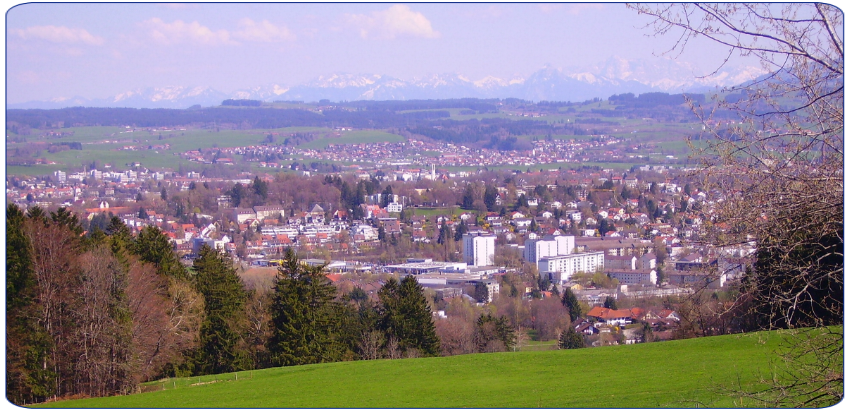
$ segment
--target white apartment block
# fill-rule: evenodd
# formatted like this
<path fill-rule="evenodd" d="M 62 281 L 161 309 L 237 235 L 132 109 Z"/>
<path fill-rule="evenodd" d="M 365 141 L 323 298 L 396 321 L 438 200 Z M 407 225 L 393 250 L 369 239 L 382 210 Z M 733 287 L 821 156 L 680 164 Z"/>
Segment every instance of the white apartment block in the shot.
<path fill-rule="evenodd" d="M 657 279 L 656 270 L 652 269 L 641 270 L 619 269 L 608 269 L 607 273 L 609 277 L 619 280 L 620 284 L 633 285 L 657 284 Z"/>
<path fill-rule="evenodd" d="M 525 240 L 525 246 L 523 254 L 525 261 L 538 265 L 541 259 L 546 257 L 568 255 L 573 253 L 575 248 L 575 236 L 562 236 L 546 236 L 542 239 L 529 239 Z"/>
<path fill-rule="evenodd" d="M 392 213 L 400 213 L 403 209 L 403 205 L 399 203 L 395 202 L 392 202 L 387 205 L 386 210 L 387 212 Z"/>
<path fill-rule="evenodd" d="M 545 257 L 539 260 L 538 267 L 540 275 L 547 274 L 550 280 L 561 284 L 567 282 L 575 274 L 579 272 L 591 273 L 604 269 L 604 251 L 592 252 Z"/>
<path fill-rule="evenodd" d="M 495 244 L 496 237 L 491 234 L 485 234 L 481 233 L 471 234 L 468 233 L 463 235 L 463 254 L 464 262 L 472 266 L 490 266 L 494 265 Z"/>

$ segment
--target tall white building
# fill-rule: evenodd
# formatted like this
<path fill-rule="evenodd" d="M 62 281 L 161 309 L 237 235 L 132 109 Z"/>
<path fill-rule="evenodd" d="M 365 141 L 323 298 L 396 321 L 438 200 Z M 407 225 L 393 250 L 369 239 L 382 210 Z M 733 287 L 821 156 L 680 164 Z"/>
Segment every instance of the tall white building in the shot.
<path fill-rule="evenodd" d="M 565 255 L 544 257 L 539 260 L 538 267 L 540 275 L 548 275 L 550 280 L 561 284 L 566 282 L 577 272 L 593 273 L 604 268 L 604 251 L 598 251 L 592 252 Z"/>
<path fill-rule="evenodd" d="M 573 253 L 575 248 L 575 236 L 546 236 L 542 239 L 529 239 L 525 240 L 525 246 L 523 254 L 525 261 L 539 265 L 540 260 L 546 257 L 554 256 L 567 255 Z"/>
<path fill-rule="evenodd" d="M 468 265 L 475 266 L 489 266 L 494 265 L 495 243 L 496 237 L 492 234 L 478 232 L 480 233 L 468 233 L 463 235 L 463 254 L 464 260 Z"/>

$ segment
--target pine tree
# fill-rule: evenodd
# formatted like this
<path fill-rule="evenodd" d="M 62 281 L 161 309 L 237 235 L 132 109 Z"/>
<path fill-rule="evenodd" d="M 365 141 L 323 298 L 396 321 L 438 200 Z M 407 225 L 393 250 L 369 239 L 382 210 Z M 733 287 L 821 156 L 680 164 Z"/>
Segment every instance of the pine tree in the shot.
<path fill-rule="evenodd" d="M 454 235 L 454 240 L 460 242 L 458 241 L 462 240 L 463 234 L 467 233 L 468 229 L 466 225 L 464 220 L 461 219 L 459 224 Z"/>
<path fill-rule="evenodd" d="M 488 211 L 492 212 L 496 210 L 497 193 L 497 189 L 491 185 L 486 185 L 484 196 L 484 202 Z"/>
<path fill-rule="evenodd" d="M 196 368 L 198 373 L 216 373 L 229 372 L 242 369 L 244 356 L 238 349 L 240 336 L 238 328 L 238 321 L 245 303 L 246 294 L 241 280 L 230 263 L 228 257 L 217 250 L 204 245 L 193 265 L 197 290 L 205 299 L 205 318 L 200 329 L 200 343 L 196 358 Z"/>
<path fill-rule="evenodd" d="M 468 210 L 474 209 L 474 202 L 475 200 L 473 187 L 469 184 L 467 184 L 462 199 L 461 208 Z"/>
<path fill-rule="evenodd" d="M 255 194 L 260 201 L 264 203 L 268 196 L 268 184 L 257 176 L 255 176 L 252 187 Z"/>
<path fill-rule="evenodd" d="M 558 343 L 559 349 L 576 349 L 585 347 L 584 341 L 582 336 L 578 333 L 577 333 L 573 327 L 570 327 L 561 333 Z"/>
<path fill-rule="evenodd" d="M 572 322 L 574 322 L 583 316 L 582 309 L 577 298 L 569 287 L 564 288 L 561 300 L 562 304 L 569 310 L 570 317 Z"/>
<path fill-rule="evenodd" d="M 140 231 L 131 246 L 132 252 L 138 256 L 143 261 L 153 264 L 157 269 L 157 273 L 179 279 L 187 279 L 189 274 L 185 267 L 179 262 L 178 258 L 174 255 L 171 244 L 167 237 L 159 228 L 152 226 L 147 226 Z"/>
<path fill-rule="evenodd" d="M 382 191 L 381 196 L 381 200 L 380 205 L 382 208 L 386 208 L 392 201 L 394 197 L 393 195 L 393 191 L 391 185 L 387 185 L 387 187 Z"/>
<path fill-rule="evenodd" d="M 487 313 L 479 317 L 476 323 L 474 339 L 478 352 L 490 352 L 500 350 L 510 350 L 515 346 L 516 342 L 515 333 L 506 316 L 502 316 L 496 317 Z"/>
<path fill-rule="evenodd" d="M 275 283 L 271 314 L 272 329 L 269 347 L 273 364 L 283 366 L 339 361 L 344 350 L 343 346 L 337 339 L 340 327 L 340 307 L 335 301 L 336 289 L 325 276 L 324 266 L 313 267 L 301 264 L 292 249 L 287 249 L 284 263 L 280 268 Z"/>
<path fill-rule="evenodd" d="M 26 218 L 18 207 L 12 204 L 7 207 L 6 219 L 6 396 L 9 401 L 18 404 L 32 403 L 45 400 L 55 389 L 52 371 L 43 367 L 52 347 L 50 337 L 36 320 L 41 309 L 39 304 L 35 301 L 37 284 L 33 271 L 32 246 L 24 231 Z"/>
<path fill-rule="evenodd" d="M 402 351 L 408 352 L 412 349 L 426 356 L 435 356 L 439 354 L 440 343 L 439 338 L 436 334 L 431 312 L 422 288 L 414 276 L 407 276 L 399 283 L 394 279 L 390 279 L 381 289 L 378 293 L 381 306 L 381 315 L 380 326 L 389 339 L 396 338 L 399 346 Z"/>
<path fill-rule="evenodd" d="M 451 232 L 451 228 L 447 226 L 444 220 L 440 228 L 437 240 L 437 244 L 443 244 L 447 243 L 452 236 Z"/>

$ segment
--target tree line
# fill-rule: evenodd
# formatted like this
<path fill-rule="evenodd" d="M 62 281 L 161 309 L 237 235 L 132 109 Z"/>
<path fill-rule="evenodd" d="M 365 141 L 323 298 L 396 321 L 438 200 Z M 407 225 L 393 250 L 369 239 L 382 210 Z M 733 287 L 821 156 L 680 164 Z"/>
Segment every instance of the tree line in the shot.
<path fill-rule="evenodd" d="M 326 276 L 325 266 L 305 266 L 290 248 L 270 290 L 247 289 L 226 253 L 204 245 L 190 267 L 183 265 L 173 252 L 169 239 L 156 227 L 145 227 L 136 236 L 116 216 L 110 219 L 105 231 L 94 225 L 85 233 L 77 217 L 63 208 L 49 213 L 35 206 L 25 212 L 10 204 L 7 209 L 7 359 L 7 399 L 17 404 L 29 404 L 73 396 L 104 396 L 136 392 L 140 382 L 162 378 L 218 373 L 270 367 L 348 360 L 446 355 L 436 330 L 431 306 L 415 277 L 387 280 L 373 298 L 359 287 L 342 294 Z M 509 348 L 515 338 L 506 318 L 480 314 L 476 319 L 479 345 L 473 350 L 493 351 L 492 341 L 503 342 L 496 348 Z"/>

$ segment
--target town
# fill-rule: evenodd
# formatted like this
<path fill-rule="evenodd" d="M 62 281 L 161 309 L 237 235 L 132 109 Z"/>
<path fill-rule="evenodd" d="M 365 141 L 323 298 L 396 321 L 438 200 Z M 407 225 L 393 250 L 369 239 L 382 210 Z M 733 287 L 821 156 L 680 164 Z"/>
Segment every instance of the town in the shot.
<path fill-rule="evenodd" d="M 213 148 L 183 152 L 179 157 L 203 165 L 259 162 L 262 168 L 284 168 L 278 173 L 241 172 L 231 177 L 210 177 L 195 171 L 150 170 L 138 162 L 122 167 L 103 163 L 102 169 L 60 170 L 41 178 L 7 177 L 7 202 L 25 210 L 36 206 L 49 211 L 62 207 L 79 215 L 86 230 L 105 230 L 111 216 L 117 217 L 135 233 L 148 226 L 156 226 L 171 240 L 175 252 L 189 265 L 203 245 L 225 251 L 255 287 L 268 287 L 287 248 L 293 248 L 308 264 L 325 267 L 334 283 L 374 293 L 388 276 L 413 276 L 428 290 L 436 311 L 443 317 L 447 299 L 461 297 L 482 305 L 506 292 L 531 300 L 569 289 L 583 304 L 585 316 L 574 320 L 576 329 L 589 336 L 623 323 L 650 322 L 659 338 L 671 339 L 679 321 L 672 302 L 704 289 L 719 290 L 739 280 L 751 262 L 755 243 L 723 249 L 700 241 L 701 226 L 711 219 L 713 205 L 728 194 L 702 191 L 691 169 L 680 166 L 656 165 L 635 166 L 627 170 L 580 166 L 588 150 L 601 148 L 608 157 L 623 157 L 621 151 L 605 149 L 620 141 L 608 136 L 578 141 L 536 140 L 529 151 L 502 151 L 411 139 L 402 142 L 334 144 L 322 149 L 261 145 Z M 351 164 L 326 173 L 298 169 L 297 160 L 306 158 Z M 622 343 L 640 341 L 631 327 Z M 610 310 L 611 302 L 630 305 L 633 309 Z M 478 166 L 478 170 L 460 171 L 446 166 Z M 558 162 L 574 165 L 552 169 L 543 165 Z M 510 167 L 489 170 L 494 164 Z"/>

